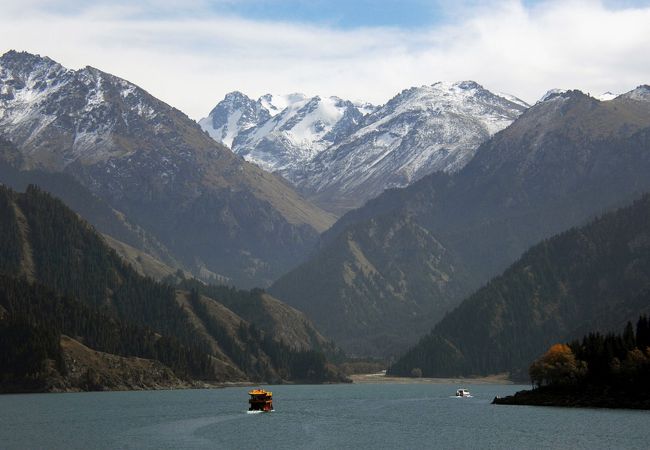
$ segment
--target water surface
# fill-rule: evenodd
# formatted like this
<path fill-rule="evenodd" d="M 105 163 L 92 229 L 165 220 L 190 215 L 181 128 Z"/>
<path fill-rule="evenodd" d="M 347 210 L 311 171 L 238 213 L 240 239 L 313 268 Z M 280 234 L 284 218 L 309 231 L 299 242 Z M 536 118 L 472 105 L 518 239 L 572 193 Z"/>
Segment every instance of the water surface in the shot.
<path fill-rule="evenodd" d="M 166 391 L 12 395 L 0 396 L 0 449 L 220 449 L 269 449 L 292 448 L 321 449 L 518 448 L 587 449 L 610 448 L 648 449 L 650 439 L 650 412 L 621 410 L 579 409 L 494 405 L 489 404 L 495 395 L 507 395 L 527 386 L 495 385 L 358 384 L 354 385 L 294 386 L 273 386 L 275 412 L 252 415 L 246 413 L 248 388 Z M 459 386 L 472 390 L 473 398 L 459 399 L 452 396 Z"/>

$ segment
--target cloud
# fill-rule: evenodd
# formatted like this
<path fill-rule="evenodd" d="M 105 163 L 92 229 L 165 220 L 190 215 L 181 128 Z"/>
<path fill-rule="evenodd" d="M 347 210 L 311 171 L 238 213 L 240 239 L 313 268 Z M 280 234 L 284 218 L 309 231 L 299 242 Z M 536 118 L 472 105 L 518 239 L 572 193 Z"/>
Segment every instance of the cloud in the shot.
<path fill-rule="evenodd" d="M 309 94 L 330 95 L 382 103 L 404 88 L 446 80 L 474 79 L 490 89 L 511 93 L 532 103 L 551 87 L 576 88 L 596 94 L 606 91 L 623 92 L 649 81 L 650 61 L 645 55 L 650 44 L 650 7 L 637 4 L 615 9 L 599 1 L 548 1 L 532 3 L 510 0 L 439 5 L 446 19 L 428 27 L 360 27 L 343 29 L 321 25 L 247 19 L 223 12 L 218 2 L 166 0 L 133 4 L 129 2 L 81 3 L 77 1 L 9 0 L 0 19 L 0 53 L 12 48 L 47 55 L 72 69 L 90 65 L 128 79 L 196 119 L 206 115 L 227 91 L 240 90 L 252 96 L 299 91 Z"/>

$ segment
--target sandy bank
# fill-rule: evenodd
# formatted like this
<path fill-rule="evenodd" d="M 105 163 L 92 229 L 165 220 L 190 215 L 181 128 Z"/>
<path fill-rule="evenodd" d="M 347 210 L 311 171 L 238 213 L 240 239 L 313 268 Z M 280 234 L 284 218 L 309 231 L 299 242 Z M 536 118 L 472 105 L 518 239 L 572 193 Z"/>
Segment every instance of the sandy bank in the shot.
<path fill-rule="evenodd" d="M 485 377 L 469 378 L 418 378 L 396 377 L 386 376 L 384 372 L 369 374 L 357 374 L 349 376 L 355 384 L 382 384 L 386 383 L 395 384 L 515 384 L 507 378 L 507 374 L 498 374 Z"/>

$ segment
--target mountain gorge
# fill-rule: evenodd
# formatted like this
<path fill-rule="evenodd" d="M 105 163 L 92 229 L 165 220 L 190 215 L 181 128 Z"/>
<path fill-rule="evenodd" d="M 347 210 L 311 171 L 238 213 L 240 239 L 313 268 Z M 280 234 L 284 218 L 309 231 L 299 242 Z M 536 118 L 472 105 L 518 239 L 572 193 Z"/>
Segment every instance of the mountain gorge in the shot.
<path fill-rule="evenodd" d="M 325 209 L 339 214 L 359 206 L 391 187 L 403 187 L 434 171 L 456 172 L 472 158 L 477 147 L 492 135 L 507 126 L 529 106 L 513 96 L 493 94 L 475 82 L 466 81 L 455 83 L 441 83 L 404 90 L 383 106 L 360 105 L 334 97 L 326 98 L 307 98 L 299 93 L 288 96 L 273 110 L 267 108 L 274 96 L 266 96 L 254 101 L 239 93 L 228 94 L 200 124 L 216 139 L 231 146 L 234 152 L 270 171 L 278 172 L 293 184 L 308 198 Z"/>
<path fill-rule="evenodd" d="M 404 189 L 389 190 L 360 209 L 347 213 L 323 236 L 321 250 L 310 260 L 277 281 L 270 291 L 308 314 L 321 330 L 355 353 L 390 355 L 377 336 L 401 333 L 403 340 L 416 339 L 416 331 L 426 323 L 430 329 L 454 305 L 517 259 L 528 247 L 549 236 L 585 222 L 596 215 L 627 202 L 650 189 L 650 104 L 647 100 L 648 86 L 642 86 L 613 100 L 602 102 L 576 91 L 555 94 L 528 109 L 511 125 L 480 146 L 472 160 L 456 174 L 434 173 Z M 417 242 L 437 242 L 447 256 L 432 264 L 413 258 L 401 258 L 403 242 L 414 242 L 408 235 L 415 226 L 425 238 Z M 363 333 L 349 318 L 358 313 L 354 305 L 390 303 L 397 304 L 402 301 L 394 288 L 398 284 L 402 292 L 409 292 L 410 305 L 425 305 L 404 307 L 411 315 L 394 316 L 392 308 L 380 308 L 381 313 L 360 311 L 365 324 Z M 375 222 L 392 231 L 387 238 L 377 239 Z M 442 254 L 428 244 L 419 247 L 426 255 Z M 352 235 L 358 252 L 351 253 L 344 244 Z M 354 270 L 355 277 L 343 276 L 352 269 L 371 266 L 377 271 Z M 433 283 L 445 287 L 435 292 L 420 289 Z M 398 226 L 405 217 L 413 224 L 410 228 Z M 331 306 L 326 319 L 321 312 L 326 304 Z M 373 292 L 359 286 L 374 285 Z M 425 273 L 412 277 L 417 269 Z"/>
<path fill-rule="evenodd" d="M 425 376 L 449 376 L 511 372 L 524 379 L 532 361 L 554 343 L 573 340 L 591 331 L 612 332 L 650 310 L 650 196 L 646 195 L 630 206 L 604 216 L 586 226 L 565 232 L 534 246 L 500 276 L 492 280 L 444 318 L 434 329 L 390 368 L 389 373 L 409 376 L 413 368 L 419 368 Z"/>
<path fill-rule="evenodd" d="M 93 193 L 156 238 L 181 262 L 196 273 L 206 273 L 242 286 L 265 285 L 301 259 L 318 239 L 318 234 L 332 223 L 333 217 L 307 202 L 282 179 L 244 161 L 206 135 L 197 124 L 179 111 L 156 99 L 140 88 L 126 81 L 90 67 L 74 71 L 65 68 L 46 57 L 11 51 L 0 57 L 0 135 L 19 149 L 19 155 L 4 159 L 22 169 L 38 169 L 71 174 Z"/>

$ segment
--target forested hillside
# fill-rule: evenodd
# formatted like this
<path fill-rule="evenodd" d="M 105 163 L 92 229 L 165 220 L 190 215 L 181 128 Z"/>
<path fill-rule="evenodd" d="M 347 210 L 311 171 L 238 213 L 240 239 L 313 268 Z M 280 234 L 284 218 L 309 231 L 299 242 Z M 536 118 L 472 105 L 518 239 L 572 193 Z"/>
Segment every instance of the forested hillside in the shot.
<path fill-rule="evenodd" d="M 108 247 L 94 229 L 58 200 L 34 186 L 29 186 L 23 195 L 0 186 L 0 320 L 3 336 L 3 353 L 6 358 L 1 377 L 5 389 L 30 390 L 112 388 L 112 384 L 94 374 L 92 367 L 81 368 L 94 375 L 89 378 L 73 378 L 66 363 L 65 348 L 60 345 L 66 335 L 91 349 L 124 357 L 137 357 L 155 360 L 172 369 L 175 377 L 187 381 L 303 380 L 316 381 L 340 379 L 336 370 L 329 366 L 323 352 L 309 344 L 296 345 L 292 342 L 282 342 L 271 332 L 263 332 L 210 297 L 199 297 L 196 290 L 188 293 L 139 275 Z M 233 291 L 229 300 L 234 305 L 248 295 L 245 291 Z"/>
<path fill-rule="evenodd" d="M 530 363 L 552 344 L 577 338 L 591 331 L 607 332 L 622 328 L 624 324 L 650 312 L 650 196 L 646 195 L 630 206 L 606 215 L 581 228 L 575 228 L 542 242 L 530 249 L 511 267 L 468 298 L 438 324 L 414 347 L 390 367 L 389 374 L 408 376 L 417 367 L 426 376 L 447 376 L 487 374 L 507 372 L 525 377 Z"/>

